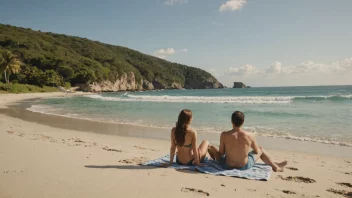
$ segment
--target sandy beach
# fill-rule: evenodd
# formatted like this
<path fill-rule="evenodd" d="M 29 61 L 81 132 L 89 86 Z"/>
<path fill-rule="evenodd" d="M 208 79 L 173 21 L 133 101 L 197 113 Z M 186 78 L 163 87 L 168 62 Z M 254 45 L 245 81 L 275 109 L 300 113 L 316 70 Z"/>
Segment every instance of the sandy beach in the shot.
<path fill-rule="evenodd" d="M 321 150 L 321 144 L 316 144 L 319 152 L 311 153 L 305 152 L 301 149 L 294 151 L 294 146 L 287 150 L 267 149 L 276 161 L 287 160 L 289 164 L 284 173 L 273 173 L 269 181 L 256 181 L 220 176 L 216 176 L 186 171 L 179 171 L 169 168 L 162 168 L 140 166 L 137 164 L 169 154 L 169 141 L 149 138 L 131 137 L 128 131 L 144 130 L 140 128 L 122 127 L 118 129 L 124 135 L 112 135 L 108 133 L 99 133 L 101 125 L 97 124 L 96 127 L 79 126 L 71 127 L 75 124 L 84 126 L 83 122 L 67 118 L 61 121 L 61 126 L 55 125 L 53 120 L 50 124 L 50 116 L 42 115 L 48 119 L 31 116 L 24 118 L 10 114 L 0 114 L 0 197 L 129 197 L 201 197 L 205 196 L 218 197 L 352 197 L 352 166 L 351 147 L 336 146 L 328 151 Z M 49 93 L 44 94 L 6 94 L 0 95 L 0 108 L 3 109 L 7 106 L 21 100 L 51 97 L 67 97 L 62 93 Z M 275 138 L 261 145 L 275 144 Z M 306 145 L 291 140 L 292 145 Z M 314 148 L 308 148 L 304 150 L 314 150 Z M 165 131 L 166 137 L 170 131 Z M 339 151 L 344 152 L 333 155 Z"/>

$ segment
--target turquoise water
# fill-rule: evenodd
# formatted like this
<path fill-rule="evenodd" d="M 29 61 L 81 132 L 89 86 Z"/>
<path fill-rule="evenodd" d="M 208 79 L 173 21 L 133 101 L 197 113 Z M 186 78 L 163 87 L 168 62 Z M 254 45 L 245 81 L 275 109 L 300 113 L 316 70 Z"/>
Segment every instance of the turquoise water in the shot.
<path fill-rule="evenodd" d="M 244 128 L 257 134 L 263 136 L 311 141 L 352 146 L 352 86 L 319 86 L 317 87 L 283 87 L 267 88 L 233 89 L 191 90 L 171 90 L 140 92 L 107 93 L 74 97 L 47 99 L 33 105 L 29 110 L 43 113 L 108 122 L 145 126 L 164 128 L 168 130 L 175 125 L 179 111 L 185 108 L 192 109 L 194 116 L 192 125 L 199 133 L 219 133 L 232 127 L 230 120 L 231 114 L 236 110 L 243 111 L 246 116 Z"/>

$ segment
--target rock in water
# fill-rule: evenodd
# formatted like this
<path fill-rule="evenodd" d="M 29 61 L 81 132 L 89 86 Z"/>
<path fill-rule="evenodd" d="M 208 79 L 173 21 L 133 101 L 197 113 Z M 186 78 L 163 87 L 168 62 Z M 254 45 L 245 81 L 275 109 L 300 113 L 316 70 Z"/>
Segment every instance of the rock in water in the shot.
<path fill-rule="evenodd" d="M 247 87 L 244 83 L 240 82 L 234 82 L 233 88 L 246 88 Z"/>

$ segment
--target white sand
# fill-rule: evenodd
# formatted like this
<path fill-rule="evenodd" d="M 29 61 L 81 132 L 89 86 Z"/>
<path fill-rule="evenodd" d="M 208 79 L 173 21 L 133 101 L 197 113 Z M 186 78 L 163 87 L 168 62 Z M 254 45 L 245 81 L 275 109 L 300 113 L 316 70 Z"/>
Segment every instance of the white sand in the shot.
<path fill-rule="evenodd" d="M 268 182 L 247 180 L 236 178 L 209 175 L 190 172 L 183 172 L 168 168 L 141 167 L 135 164 L 165 155 L 169 150 L 169 141 L 104 135 L 79 131 L 59 129 L 40 124 L 25 121 L 0 114 L 0 197 L 119 197 L 123 198 L 132 197 L 201 197 L 206 195 L 201 193 L 187 192 L 182 191 L 183 188 L 192 188 L 205 191 L 212 197 L 343 197 L 343 196 L 326 191 L 331 188 L 351 192 L 352 188 L 336 184 L 341 182 L 352 183 L 352 158 L 335 157 L 286 151 L 268 150 L 276 161 L 289 160 L 289 167 L 298 168 L 297 172 L 286 168 L 285 173 L 273 173 L 271 178 Z M 0 108 L 17 100 L 66 95 L 61 93 L 51 93 L 49 94 L 40 94 L 0 95 Z M 316 180 L 316 183 L 303 183 L 282 180 L 279 176 L 302 176 Z M 285 194 L 284 190 L 292 191 L 296 194 Z M 103 149 L 115 149 L 117 151 L 108 151 Z"/>

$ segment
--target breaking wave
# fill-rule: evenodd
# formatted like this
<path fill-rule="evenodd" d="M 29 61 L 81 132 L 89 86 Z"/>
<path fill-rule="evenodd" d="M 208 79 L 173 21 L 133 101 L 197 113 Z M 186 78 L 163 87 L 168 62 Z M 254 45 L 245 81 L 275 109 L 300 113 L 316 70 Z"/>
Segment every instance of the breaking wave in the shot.
<path fill-rule="evenodd" d="M 159 102 L 182 103 L 215 103 L 224 104 L 228 103 L 247 104 L 286 104 L 291 103 L 297 101 L 306 101 L 311 102 L 322 101 L 326 100 L 338 102 L 339 101 L 352 101 L 352 95 L 342 95 L 320 96 L 221 96 L 217 97 L 199 96 L 170 96 L 168 95 L 158 96 L 123 94 L 125 95 L 114 97 L 98 95 L 86 95 L 85 97 L 107 101 L 116 101 L 127 102 L 131 101 L 138 102 Z"/>

